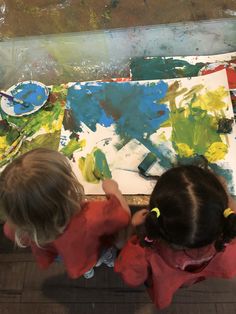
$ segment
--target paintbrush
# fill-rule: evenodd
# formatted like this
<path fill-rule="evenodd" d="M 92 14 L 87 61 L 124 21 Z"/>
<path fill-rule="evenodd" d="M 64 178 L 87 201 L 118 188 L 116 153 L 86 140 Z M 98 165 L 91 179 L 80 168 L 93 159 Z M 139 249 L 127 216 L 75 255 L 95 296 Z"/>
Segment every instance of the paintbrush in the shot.
<path fill-rule="evenodd" d="M 3 91 L 0 91 L 0 95 L 4 97 L 5 97 L 13 102 L 19 103 L 20 104 L 24 107 L 28 107 L 30 105 L 28 104 L 22 100 L 15 97 L 10 94 L 7 93 Z"/>
<path fill-rule="evenodd" d="M 25 137 L 30 135 L 30 133 L 26 134 L 26 131 L 23 129 L 32 121 L 33 117 L 32 117 L 25 122 L 21 127 L 17 127 L 15 124 L 15 127 L 17 130 L 19 134 L 17 135 L 12 143 L 4 153 L 2 156 L 2 159 L 5 158 L 15 150 L 20 143 L 20 142 L 24 140 Z"/>

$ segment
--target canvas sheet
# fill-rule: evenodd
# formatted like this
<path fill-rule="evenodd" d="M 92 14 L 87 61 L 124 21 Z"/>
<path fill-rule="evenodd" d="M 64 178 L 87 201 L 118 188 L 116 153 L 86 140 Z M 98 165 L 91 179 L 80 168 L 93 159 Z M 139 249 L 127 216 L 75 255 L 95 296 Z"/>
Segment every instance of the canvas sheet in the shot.
<path fill-rule="evenodd" d="M 217 133 L 218 120 L 225 117 L 232 118 L 233 113 L 226 72 L 223 70 L 212 74 L 191 78 L 163 80 L 120 82 L 89 82 L 71 83 L 68 89 L 66 108 L 61 136 L 60 149 L 71 161 L 73 169 L 84 187 L 87 194 L 103 194 L 100 181 L 93 176 L 93 169 L 104 166 L 104 172 L 108 177 L 110 172 L 112 176 L 118 183 L 123 194 L 150 194 L 155 183 L 140 176 L 137 168 L 148 152 L 153 152 L 159 158 L 152 170 L 157 176 L 176 164 L 192 163 L 201 155 L 208 159 L 210 167 L 217 173 L 225 177 L 232 192 L 236 182 L 236 161 L 235 154 L 236 148 L 235 131 L 226 135 Z"/>

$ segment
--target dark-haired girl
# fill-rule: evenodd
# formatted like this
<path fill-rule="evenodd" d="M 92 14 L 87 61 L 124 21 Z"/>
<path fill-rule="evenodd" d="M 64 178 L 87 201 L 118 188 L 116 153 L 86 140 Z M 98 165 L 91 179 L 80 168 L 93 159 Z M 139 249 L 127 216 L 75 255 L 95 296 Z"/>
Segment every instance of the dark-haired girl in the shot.
<path fill-rule="evenodd" d="M 131 237 L 121 252 L 115 264 L 115 271 L 121 274 L 122 278 L 128 285 L 135 286 L 145 284 L 151 297 L 157 308 L 161 309 L 169 305 L 175 292 L 181 287 L 192 284 L 210 277 L 233 278 L 236 274 L 236 229 L 236 206 L 233 200 L 227 192 L 223 183 L 211 172 L 195 166 L 181 166 L 169 170 L 160 177 L 150 197 L 149 210 L 141 210 L 132 217 L 132 225 L 137 228 L 137 235 Z"/>

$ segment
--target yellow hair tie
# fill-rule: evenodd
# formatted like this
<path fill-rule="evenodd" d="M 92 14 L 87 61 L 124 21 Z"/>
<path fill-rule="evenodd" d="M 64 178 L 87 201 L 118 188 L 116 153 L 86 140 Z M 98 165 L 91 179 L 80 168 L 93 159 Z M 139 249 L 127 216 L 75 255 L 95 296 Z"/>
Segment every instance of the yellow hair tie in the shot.
<path fill-rule="evenodd" d="M 160 215 L 160 210 L 156 207 L 152 209 L 151 212 L 155 212 L 157 217 L 157 219 Z"/>
<path fill-rule="evenodd" d="M 228 208 L 224 210 L 223 214 L 225 218 L 228 218 L 228 216 L 235 213 L 231 208 Z"/>

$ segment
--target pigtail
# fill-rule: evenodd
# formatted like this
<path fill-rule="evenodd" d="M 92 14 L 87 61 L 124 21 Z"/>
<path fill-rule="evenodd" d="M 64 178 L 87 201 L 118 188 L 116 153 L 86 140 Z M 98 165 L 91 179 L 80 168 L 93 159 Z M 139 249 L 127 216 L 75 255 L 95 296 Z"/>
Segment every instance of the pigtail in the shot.
<path fill-rule="evenodd" d="M 223 227 L 223 231 L 221 236 L 215 243 L 215 247 L 217 251 L 221 251 L 224 250 L 226 244 L 230 242 L 232 239 L 236 238 L 236 213 L 232 211 L 231 211 L 229 215 L 228 216 L 224 218 Z"/>
<path fill-rule="evenodd" d="M 147 214 L 144 225 L 143 226 L 139 233 L 140 243 L 143 247 L 153 247 L 154 241 L 158 239 L 160 235 L 160 231 L 159 233 L 160 227 L 160 218 L 161 220 L 159 209 L 155 208 L 154 208 Z"/>

